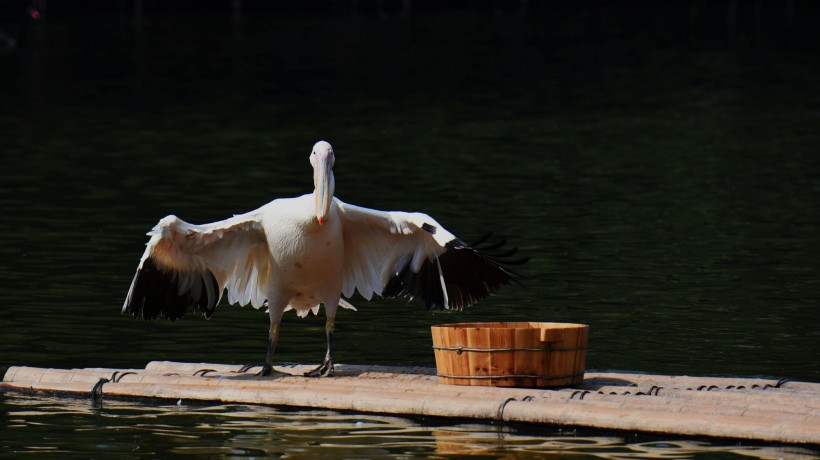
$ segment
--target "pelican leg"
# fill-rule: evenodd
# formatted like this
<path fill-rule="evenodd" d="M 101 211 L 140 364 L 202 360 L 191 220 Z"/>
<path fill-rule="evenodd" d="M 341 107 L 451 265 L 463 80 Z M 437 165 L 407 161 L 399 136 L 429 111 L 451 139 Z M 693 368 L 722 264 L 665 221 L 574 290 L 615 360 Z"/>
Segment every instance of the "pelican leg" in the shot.
<path fill-rule="evenodd" d="M 273 363 L 273 357 L 276 346 L 278 342 L 280 325 L 280 322 L 271 322 L 269 330 L 269 338 L 266 355 L 265 362 L 258 376 L 271 376 L 274 372 L 272 365 Z"/>
<path fill-rule="evenodd" d="M 260 372 L 255 375 L 260 376 L 288 376 L 293 375 L 279 371 L 273 369 L 273 358 L 276 346 L 279 338 L 280 324 L 284 311 L 284 307 L 275 308 L 269 307 L 270 317 L 269 338 L 265 361 Z M 252 365 L 245 365 L 237 373 L 244 373 L 256 366 Z"/>
<path fill-rule="evenodd" d="M 305 373 L 304 375 L 310 377 L 321 377 L 332 376 L 334 372 L 334 368 L 331 355 L 333 334 L 335 319 L 333 316 L 328 316 L 326 322 L 327 351 L 323 362 L 316 368 L 311 371 Z"/>

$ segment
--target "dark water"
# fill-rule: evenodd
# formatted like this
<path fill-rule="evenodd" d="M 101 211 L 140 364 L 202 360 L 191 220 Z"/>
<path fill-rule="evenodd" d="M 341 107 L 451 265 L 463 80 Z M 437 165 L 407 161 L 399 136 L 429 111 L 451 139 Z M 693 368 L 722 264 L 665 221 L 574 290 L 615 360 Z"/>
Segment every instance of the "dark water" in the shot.
<path fill-rule="evenodd" d="M 310 192 L 312 185 L 307 155 L 316 139 L 329 139 L 336 149 L 337 196 L 368 208 L 426 211 L 466 241 L 494 229 L 529 255 L 527 289 L 512 288 L 460 314 L 429 314 L 419 302 L 352 299 L 359 312 L 342 311 L 337 319 L 337 362 L 434 365 L 428 326 L 442 322 L 500 320 L 572 321 L 592 325 L 588 368 L 694 375 L 769 376 L 820 382 L 820 55 L 819 10 L 809 5 L 777 2 L 598 6 L 490 4 L 403 10 L 388 1 L 381 12 L 367 4 L 312 10 L 247 4 L 243 12 L 166 10 L 149 2 L 142 17 L 107 3 L 79 12 L 70 3 L 52 1 L 47 19 L 32 23 L 25 48 L 0 53 L 0 290 L 0 366 L 141 367 L 151 360 L 259 362 L 266 348 L 267 315 L 223 304 L 213 319 L 144 323 L 118 315 L 150 226 L 171 212 L 191 222 L 213 221 L 254 208 L 274 198 Z M 261 455 L 365 457 L 482 454 L 487 456 L 562 453 L 585 455 L 687 456 L 784 455 L 732 451 L 734 444 L 528 428 L 234 406 L 171 406 L 109 402 L 101 409 L 80 401 L 3 395 L 4 451 L 62 455 Z M 324 351 L 323 317 L 285 317 L 278 355 L 281 361 L 318 362 Z M 14 30 L 19 12 L 1 17 L 0 30 Z"/>

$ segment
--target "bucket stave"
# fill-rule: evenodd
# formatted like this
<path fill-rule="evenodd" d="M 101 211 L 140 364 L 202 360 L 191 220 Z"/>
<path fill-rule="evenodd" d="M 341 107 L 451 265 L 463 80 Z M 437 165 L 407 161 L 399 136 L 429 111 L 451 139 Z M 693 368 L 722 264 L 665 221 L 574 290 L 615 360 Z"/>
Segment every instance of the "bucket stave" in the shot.
<path fill-rule="evenodd" d="M 583 380 L 589 326 L 583 324 L 540 322 L 484 322 L 438 325 L 431 328 L 438 375 L 441 383 L 457 385 L 543 387 L 577 385 Z"/>

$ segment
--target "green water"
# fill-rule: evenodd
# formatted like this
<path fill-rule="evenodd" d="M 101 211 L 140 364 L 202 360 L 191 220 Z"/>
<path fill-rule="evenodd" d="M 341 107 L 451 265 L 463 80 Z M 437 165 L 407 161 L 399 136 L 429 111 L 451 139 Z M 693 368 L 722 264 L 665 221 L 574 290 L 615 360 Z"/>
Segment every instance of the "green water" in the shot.
<path fill-rule="evenodd" d="M 194 223 L 221 219 L 281 197 L 308 193 L 312 186 L 308 155 L 315 140 L 328 139 L 336 149 L 336 193 L 342 200 L 369 208 L 425 211 L 467 242 L 492 229 L 529 255 L 526 288 L 510 288 L 460 314 L 431 314 L 418 302 L 352 299 L 359 312 L 339 312 L 334 357 L 342 363 L 434 365 L 428 326 L 443 322 L 518 320 L 583 322 L 592 326 L 587 368 L 695 375 L 762 376 L 820 381 L 820 242 L 820 63 L 817 10 L 801 4 L 791 13 L 783 6 L 679 4 L 654 8 L 548 5 L 449 8 L 377 11 L 365 8 L 254 10 L 251 2 L 236 20 L 229 13 L 146 10 L 142 19 L 110 6 L 81 14 L 55 0 L 48 19 L 31 27 L 27 49 L 0 55 L 0 290 L 0 366 L 83 367 L 140 367 L 153 360 L 250 363 L 264 358 L 268 319 L 262 312 L 222 305 L 212 319 L 146 323 L 118 315 L 149 230 L 161 217 L 172 213 Z M 736 443 L 636 438 L 634 433 L 601 433 L 260 408 L 112 402 L 96 408 L 86 402 L 4 394 L 3 451 L 76 456 L 261 455 L 363 457 L 461 455 L 469 450 L 489 456 L 562 453 L 577 455 L 756 455 L 754 450 L 731 453 Z M 324 318 L 287 315 L 277 355 L 282 362 L 319 362 L 324 352 Z M 4 16 L 0 29 L 16 26 Z"/>

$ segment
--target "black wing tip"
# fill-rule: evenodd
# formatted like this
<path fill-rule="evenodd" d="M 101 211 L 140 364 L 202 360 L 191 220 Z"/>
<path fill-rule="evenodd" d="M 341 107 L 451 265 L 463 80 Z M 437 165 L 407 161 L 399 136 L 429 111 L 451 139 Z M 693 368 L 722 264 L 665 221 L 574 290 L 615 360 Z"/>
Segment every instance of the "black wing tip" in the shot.
<path fill-rule="evenodd" d="M 435 234 L 437 230 L 437 227 L 434 226 L 427 223 L 423 223 L 421 228 L 426 231 L 432 234 Z"/>
<path fill-rule="evenodd" d="M 465 242 L 457 238 L 455 238 L 445 243 L 445 248 L 448 249 L 457 249 L 469 247 L 471 247 L 465 243 Z"/>
<path fill-rule="evenodd" d="M 525 277 L 511 270 L 507 266 L 523 265 L 530 260 L 526 257 L 511 258 L 517 253 L 517 248 L 506 249 L 506 239 L 486 244 L 493 233 L 488 233 L 472 245 L 468 245 L 461 240 L 456 238 L 445 244 L 445 252 L 440 255 L 438 259 L 428 259 L 417 272 L 413 272 L 409 263 L 387 281 L 382 296 L 389 298 L 403 296 L 412 298 L 417 296 L 423 300 L 428 310 L 451 310 L 460 311 L 496 293 L 503 285 L 512 284 L 524 285 L 521 281 Z M 441 275 L 443 275 L 446 292 L 441 287 Z"/>
<path fill-rule="evenodd" d="M 152 257 L 148 257 L 137 271 L 121 313 L 136 318 L 141 318 L 145 320 L 153 320 L 160 317 L 174 320 L 182 318 L 190 309 L 202 314 L 206 319 L 212 316 L 219 298 L 219 287 L 215 277 L 212 272 L 206 271 L 200 274 L 197 289 L 190 288 L 184 292 L 179 293 L 179 277 L 176 271 L 162 268 Z"/>

